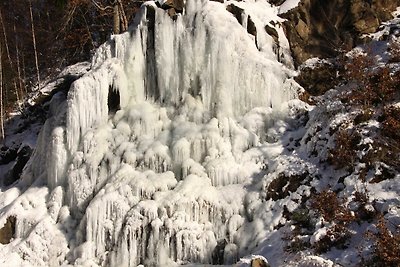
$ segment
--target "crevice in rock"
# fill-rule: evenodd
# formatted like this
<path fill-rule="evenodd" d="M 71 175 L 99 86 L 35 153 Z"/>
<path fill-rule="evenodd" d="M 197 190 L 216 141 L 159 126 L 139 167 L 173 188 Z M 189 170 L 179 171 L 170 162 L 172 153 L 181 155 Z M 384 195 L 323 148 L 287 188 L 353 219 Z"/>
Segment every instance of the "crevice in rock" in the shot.
<path fill-rule="evenodd" d="M 108 97 L 108 106 L 109 114 L 113 114 L 120 109 L 120 95 L 118 90 L 116 90 L 112 87 L 109 88 Z"/>

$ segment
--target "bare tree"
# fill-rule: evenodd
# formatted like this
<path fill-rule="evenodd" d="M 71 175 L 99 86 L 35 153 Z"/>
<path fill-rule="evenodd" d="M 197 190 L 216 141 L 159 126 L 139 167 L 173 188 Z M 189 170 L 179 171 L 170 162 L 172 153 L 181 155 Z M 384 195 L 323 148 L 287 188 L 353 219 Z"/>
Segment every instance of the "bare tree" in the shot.
<path fill-rule="evenodd" d="M 110 5 L 103 5 L 96 1 L 97 0 L 92 0 L 93 5 L 98 9 L 102 11 L 111 11 L 112 9 L 113 15 L 113 32 L 114 34 L 118 34 L 127 30 L 128 26 L 128 24 L 123 4 L 122 4 L 121 0 L 114 0 L 110 2 Z"/>
<path fill-rule="evenodd" d="M 17 70 L 18 78 L 18 85 L 21 92 L 21 94 L 26 94 L 26 90 L 24 85 L 23 84 L 24 81 L 22 80 L 21 71 L 20 54 L 19 50 L 19 46 L 18 35 L 16 31 L 16 26 L 14 21 L 14 27 L 15 43 L 16 61 Z"/>
<path fill-rule="evenodd" d="M 12 62 L 9 49 L 7 38 L 7 36 L 4 23 L 3 20 L 1 10 L 0 12 L 0 22 L 2 25 L 2 27 L 4 39 L 6 51 L 9 62 L 9 63 L 12 67 Z"/>
<path fill-rule="evenodd" d="M 37 76 L 38 90 L 40 90 L 40 74 L 39 70 L 38 57 L 36 43 L 36 39 L 35 32 L 33 15 L 32 8 L 32 4 L 31 0 L 29 0 L 29 6 L 31 25 L 32 33 L 33 45 L 34 51 L 35 61 Z"/>
<path fill-rule="evenodd" d="M 1 42 L 0 44 L 0 134 L 3 141 L 4 137 L 4 129 L 3 104 L 3 77 L 2 58 L 2 51 Z"/>

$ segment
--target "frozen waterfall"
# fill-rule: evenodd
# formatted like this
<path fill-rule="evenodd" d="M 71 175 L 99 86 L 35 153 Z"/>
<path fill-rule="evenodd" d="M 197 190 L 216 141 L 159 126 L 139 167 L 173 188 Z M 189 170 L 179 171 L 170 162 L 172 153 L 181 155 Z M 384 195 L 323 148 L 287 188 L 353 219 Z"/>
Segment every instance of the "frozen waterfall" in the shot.
<path fill-rule="evenodd" d="M 224 3 L 201 0 L 187 0 L 184 11 L 174 20 L 153 2 L 144 3 L 129 31 L 123 34 L 112 36 L 111 40 L 100 47 L 94 57 L 91 70 L 72 85 L 65 102 L 55 97 L 52 102 L 52 116 L 46 123 L 39 138 L 36 151 L 24 173 L 22 182 L 28 187 L 32 184 L 43 188 L 40 205 L 30 205 L 29 189 L 8 204 L 7 212 L 0 215 L 0 226 L 19 209 L 35 211 L 37 216 L 18 216 L 17 221 L 17 238 L 23 241 L 15 248 L 19 255 L 25 254 L 32 264 L 64 264 L 112 266 L 165 266 L 169 264 L 202 263 L 216 264 L 233 263 L 256 247 L 264 232 L 269 230 L 258 211 L 264 208 L 260 179 L 266 172 L 266 162 L 275 152 L 270 152 L 265 132 L 284 111 L 288 101 L 296 95 L 288 43 L 281 27 L 277 8 L 264 1 L 229 1 Z M 49 248 L 54 240 L 64 245 L 51 254 L 37 253 L 28 243 L 37 242 Z M 109 97 L 111 91 L 119 98 L 117 111 L 110 107 Z M 240 19 L 229 11 L 229 4 L 241 10 Z M 265 26 L 275 29 L 278 38 L 268 35 Z M 257 32 L 248 33 L 248 23 L 253 23 Z M 56 234 L 51 238 L 45 233 L 49 226 Z"/>

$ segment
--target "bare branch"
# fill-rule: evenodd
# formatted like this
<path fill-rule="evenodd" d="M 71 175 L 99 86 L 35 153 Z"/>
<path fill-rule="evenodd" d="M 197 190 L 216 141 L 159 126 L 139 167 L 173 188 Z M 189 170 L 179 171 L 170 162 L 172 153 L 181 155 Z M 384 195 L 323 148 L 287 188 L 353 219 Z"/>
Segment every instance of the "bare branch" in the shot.
<path fill-rule="evenodd" d="M 93 5 L 97 8 L 102 11 L 113 10 L 113 7 L 111 6 L 102 6 L 97 2 L 94 0 L 92 0 Z"/>

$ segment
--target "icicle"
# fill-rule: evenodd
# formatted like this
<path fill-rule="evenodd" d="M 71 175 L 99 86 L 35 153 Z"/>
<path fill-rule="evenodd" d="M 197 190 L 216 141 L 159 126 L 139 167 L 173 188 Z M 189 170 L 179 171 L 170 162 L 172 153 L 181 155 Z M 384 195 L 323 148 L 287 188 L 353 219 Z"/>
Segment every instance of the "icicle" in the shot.
<path fill-rule="evenodd" d="M 152 2 L 145 3 L 129 32 L 114 36 L 97 50 L 89 72 L 73 83 L 61 112 L 46 123 L 40 135 L 37 148 L 25 182 L 31 184 L 30 178 L 43 177 L 50 189 L 54 189 L 45 212 L 54 223 L 59 219 L 63 224 L 73 220 L 79 225 L 71 242 L 70 261 L 78 265 L 88 263 L 117 266 L 136 266 L 140 264 L 162 266 L 171 263 L 212 263 L 217 241 L 227 240 L 223 257 L 226 263 L 234 263 L 244 250 L 240 243 L 246 227 L 251 224 L 243 214 L 253 216 L 254 207 L 244 206 L 244 198 L 255 179 L 253 173 L 259 173 L 266 154 L 266 146 L 262 147 L 266 128 L 273 123 L 273 112 L 279 110 L 282 104 L 293 98 L 296 92 L 291 71 L 276 60 L 276 53 L 286 53 L 288 49 L 282 29 L 278 29 L 280 49 L 273 49 L 273 39 L 264 31 L 267 21 L 279 21 L 275 10 L 265 1 L 234 3 L 243 8 L 243 27 L 239 27 L 236 18 L 226 11 L 226 4 L 201 0 L 187 0 L 185 11 L 174 20 Z M 25 237 L 34 227 L 35 220 L 23 218 L 17 222 L 17 237 Z M 110 89 L 119 96 L 119 110 L 114 110 L 108 100 Z M 249 16 L 257 29 L 257 47 L 252 36 L 246 31 Z M 262 205 L 259 195 L 252 195 L 252 202 Z"/>

